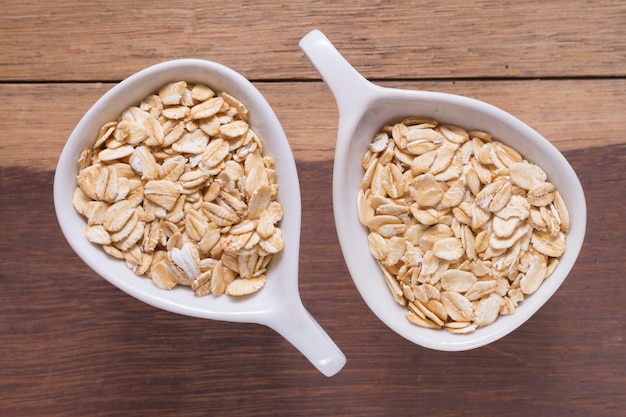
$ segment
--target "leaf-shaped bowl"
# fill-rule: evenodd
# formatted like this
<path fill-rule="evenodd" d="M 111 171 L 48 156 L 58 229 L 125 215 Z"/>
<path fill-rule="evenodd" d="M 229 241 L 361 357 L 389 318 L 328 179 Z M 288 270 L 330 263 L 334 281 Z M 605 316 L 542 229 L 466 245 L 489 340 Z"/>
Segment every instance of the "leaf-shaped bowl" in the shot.
<path fill-rule="evenodd" d="M 247 322 L 263 324 L 277 331 L 297 348 L 325 375 L 332 376 L 345 365 L 345 357 L 326 333 L 304 308 L 298 290 L 298 264 L 301 216 L 301 198 L 296 165 L 287 139 L 280 123 L 270 105 L 252 83 L 235 71 L 219 63 L 196 59 L 179 59 L 154 65 L 138 72 L 119 83 L 101 97 L 84 115 L 71 134 L 60 156 L 54 177 L 54 203 L 59 224 L 69 244 L 84 262 L 107 281 L 128 294 L 148 304 L 171 312 L 202 318 L 235 322 Z M 135 105 L 167 83 L 180 80 L 207 85 L 218 92 L 225 91 L 240 100 L 249 110 L 249 124 L 263 141 L 264 153 L 273 157 L 279 189 L 278 198 L 284 211 L 281 227 L 284 239 L 284 250 L 272 259 L 266 278 L 266 286 L 256 293 L 242 298 L 215 296 L 196 297 L 189 288 L 177 287 L 170 291 L 157 288 L 150 279 L 136 276 L 124 263 L 107 255 L 100 247 L 89 242 L 85 236 L 85 220 L 73 209 L 72 200 L 78 172 L 78 158 L 83 149 L 92 147 L 103 124 L 116 119 L 128 106 Z"/>
<path fill-rule="evenodd" d="M 481 101 L 457 95 L 435 92 L 385 88 L 372 83 L 359 74 L 340 54 L 322 32 L 314 29 L 300 41 L 300 47 L 320 74 L 332 92 L 337 104 L 339 116 L 333 175 L 333 204 L 336 227 L 342 252 L 355 285 L 366 303 L 376 316 L 398 334 L 419 345 L 436 350 L 455 351 L 477 348 L 499 339 L 516 329 L 540 309 L 557 290 L 569 274 L 581 250 L 586 228 L 586 208 L 583 190 L 576 174 L 564 156 L 547 140 L 529 126 L 507 112 Z M 418 327 L 405 318 L 406 309 L 395 302 L 386 284 L 381 270 L 368 248 L 368 231 L 359 221 L 357 210 L 357 196 L 363 176 L 362 159 L 372 139 L 384 125 L 413 116 L 423 116 L 470 130 L 488 131 L 495 138 L 519 151 L 527 159 L 545 169 L 549 179 L 560 192 L 570 212 L 571 226 L 566 238 L 567 248 L 555 270 L 536 292 L 520 303 L 514 314 L 499 317 L 493 324 L 479 328 L 471 334 L 452 334 L 445 331 Z"/>

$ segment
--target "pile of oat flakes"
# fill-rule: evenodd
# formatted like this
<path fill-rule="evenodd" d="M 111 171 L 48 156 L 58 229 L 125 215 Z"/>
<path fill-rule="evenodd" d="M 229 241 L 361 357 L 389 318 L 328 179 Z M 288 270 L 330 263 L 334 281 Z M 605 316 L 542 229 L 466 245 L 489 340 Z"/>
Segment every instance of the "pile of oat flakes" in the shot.
<path fill-rule="evenodd" d="M 284 211 L 278 201 L 273 159 L 263 155 L 262 141 L 248 125 L 248 110 L 238 99 L 225 92 L 217 93 L 207 86 L 179 81 L 167 84 L 135 106 L 127 108 L 118 119 L 103 125 L 93 148 L 82 151 L 79 163 L 78 186 L 73 197 L 74 208 L 87 219 L 86 235 L 89 241 L 100 245 L 109 255 L 122 260 L 137 274 L 149 277 L 159 288 L 170 289 L 178 285 L 190 286 L 197 296 L 209 294 L 241 296 L 257 291 L 264 285 L 266 269 L 273 255 L 283 249 L 283 236 L 279 225 Z"/>
<path fill-rule="evenodd" d="M 429 118 L 415 117 L 385 127 L 373 139 L 362 161 L 364 172 L 357 203 L 359 219 L 368 229 L 369 246 L 397 303 L 407 307 L 406 319 L 417 325 L 437 329 L 443 328 L 453 333 L 468 333 L 494 322 L 499 315 L 512 314 L 525 297 L 534 293 L 555 268 L 565 249 L 565 235 L 569 229 L 569 215 L 561 195 L 540 167 L 526 160 L 515 150 L 481 131 L 467 131 L 463 128 L 443 124 Z"/>

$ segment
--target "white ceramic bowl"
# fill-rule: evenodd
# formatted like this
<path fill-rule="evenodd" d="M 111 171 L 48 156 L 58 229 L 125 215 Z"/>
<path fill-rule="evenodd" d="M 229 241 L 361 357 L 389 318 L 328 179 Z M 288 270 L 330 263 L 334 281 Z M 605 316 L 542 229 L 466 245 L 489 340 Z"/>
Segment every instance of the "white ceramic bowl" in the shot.
<path fill-rule="evenodd" d="M 295 346 L 325 375 L 330 376 L 339 371 L 345 363 L 345 357 L 324 331 L 303 307 L 298 290 L 298 264 L 301 212 L 300 190 L 295 162 L 282 126 L 268 103 L 257 89 L 242 75 L 218 63 L 195 59 L 179 59 L 158 64 L 136 73 L 115 86 L 105 94 L 87 111 L 70 136 L 59 159 L 54 180 L 54 204 L 61 229 L 72 248 L 85 263 L 110 283 L 134 297 L 156 307 L 176 313 L 202 318 L 238 322 L 251 322 L 265 325 L 277 331 Z M 150 279 L 135 276 L 122 262 L 106 255 L 100 247 L 87 241 L 85 237 L 85 221 L 72 207 L 72 193 L 76 187 L 77 161 L 82 150 L 93 146 L 99 130 L 104 123 L 116 119 L 124 109 L 139 102 L 166 83 L 182 80 L 192 83 L 204 83 L 216 91 L 225 91 L 242 101 L 248 108 L 250 115 L 249 124 L 264 142 L 264 153 L 274 158 L 279 189 L 278 198 L 283 207 L 284 215 L 281 225 L 285 241 L 284 250 L 272 259 L 268 272 L 265 288 L 253 295 L 242 298 L 205 296 L 196 298 L 189 288 L 179 287 L 169 291 L 157 288 Z"/>
<path fill-rule="evenodd" d="M 366 303 L 379 319 L 400 335 L 419 345 L 436 350 L 455 351 L 477 348 L 499 339 L 517 328 L 530 318 L 555 292 L 566 278 L 579 254 L 584 239 L 586 224 L 586 208 L 583 190 L 575 172 L 565 158 L 550 142 L 524 123 L 502 110 L 483 102 L 465 97 L 443 93 L 383 88 L 367 81 L 345 60 L 321 32 L 313 31 L 300 40 L 300 46 L 321 75 L 335 97 L 339 113 L 339 121 L 333 178 L 333 201 L 336 226 L 342 252 L 355 285 Z M 371 140 L 384 124 L 410 116 L 426 116 L 471 130 L 481 130 L 489 132 L 496 138 L 518 150 L 525 158 L 541 166 L 560 192 L 570 212 L 571 227 L 566 239 L 567 248 L 557 268 L 535 293 L 524 300 L 512 315 L 498 317 L 495 323 L 478 329 L 472 334 L 452 334 L 442 330 L 425 329 L 409 323 L 405 316 L 406 309 L 396 304 L 386 285 L 379 267 L 369 252 L 366 228 L 359 223 L 356 206 L 356 197 L 363 174 L 361 162 Z"/>

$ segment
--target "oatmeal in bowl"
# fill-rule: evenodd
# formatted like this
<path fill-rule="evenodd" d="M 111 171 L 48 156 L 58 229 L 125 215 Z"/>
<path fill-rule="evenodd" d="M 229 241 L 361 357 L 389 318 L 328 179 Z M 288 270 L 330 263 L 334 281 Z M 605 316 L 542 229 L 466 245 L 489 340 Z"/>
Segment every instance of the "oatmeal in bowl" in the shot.
<path fill-rule="evenodd" d="M 298 269 L 301 219 L 301 200 L 297 170 L 288 140 L 271 106 L 250 81 L 232 69 L 215 62 L 197 59 L 180 59 L 156 64 L 132 75 L 110 89 L 86 112 L 70 135 L 59 158 L 54 179 L 54 205 L 61 230 L 75 253 L 97 274 L 124 292 L 154 307 L 188 316 L 224 321 L 258 323 L 270 327 L 288 340 L 326 376 L 334 375 L 345 365 L 345 356 L 302 304 L 298 286 Z"/>
<path fill-rule="evenodd" d="M 334 95 L 339 113 L 333 176 L 333 209 L 340 246 L 354 284 L 371 311 L 392 330 L 420 346 L 443 351 L 456 351 L 476 348 L 494 342 L 515 330 L 531 317 L 552 297 L 571 271 L 581 249 L 586 229 L 586 208 L 583 190 L 576 174 L 566 159 L 550 142 L 529 126 L 507 112 L 479 100 L 445 93 L 385 88 L 369 82 L 348 63 L 320 31 L 311 31 L 299 43 Z M 530 231 L 542 210 L 554 236 Z M 556 245 L 554 260 L 537 248 Z M 527 207 L 529 214 L 512 215 L 517 204 Z M 531 270 L 523 284 L 514 272 L 527 273 Z M 482 230 L 493 231 L 494 216 L 500 237 Z M 514 288 L 507 301 L 506 286 Z M 546 206 L 539 202 L 543 197 L 551 201 Z M 502 268 L 505 276 L 492 274 Z M 509 164 L 505 169 L 497 167 L 499 163 Z M 499 250 L 503 261 L 494 258 Z"/>

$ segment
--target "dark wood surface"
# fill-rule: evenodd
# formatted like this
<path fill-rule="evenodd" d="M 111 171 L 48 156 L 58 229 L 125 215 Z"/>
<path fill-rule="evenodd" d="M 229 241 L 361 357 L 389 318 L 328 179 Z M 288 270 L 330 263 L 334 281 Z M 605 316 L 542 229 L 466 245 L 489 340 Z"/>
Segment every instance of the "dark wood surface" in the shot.
<path fill-rule="evenodd" d="M 626 264 L 624 227 L 626 142 L 626 5 L 621 1 L 331 2 L 294 1 L 279 5 L 272 1 L 61 2 L 2 2 L 0 21 L 0 398 L 0 416 L 410 416 L 626 416 Z M 323 30 L 350 62 L 367 77 L 387 86 L 450 92 L 482 99 L 511 112 L 545 135 L 563 152 L 580 177 L 588 204 L 587 237 L 577 264 L 559 291 L 537 314 L 515 332 L 488 346 L 466 352 L 446 353 L 420 348 L 392 332 L 373 315 L 358 295 L 345 266 L 336 237 L 331 203 L 332 163 L 337 116 L 334 100 L 296 44 L 298 40 L 314 27 Z M 119 80 L 150 64 L 178 57 L 197 57 L 223 62 L 249 77 L 272 104 L 287 133 L 295 156 L 302 189 L 302 238 L 299 287 L 304 304 L 347 356 L 346 367 L 334 377 L 326 378 L 275 332 L 261 326 L 202 320 L 163 312 L 131 298 L 96 275 L 70 250 L 57 225 L 52 198 L 53 171 L 64 143 L 83 113 Z"/>

